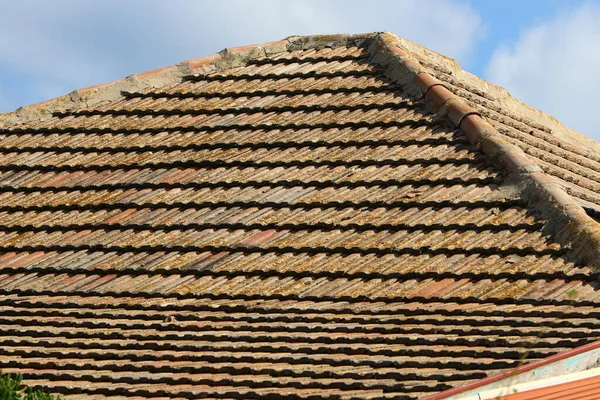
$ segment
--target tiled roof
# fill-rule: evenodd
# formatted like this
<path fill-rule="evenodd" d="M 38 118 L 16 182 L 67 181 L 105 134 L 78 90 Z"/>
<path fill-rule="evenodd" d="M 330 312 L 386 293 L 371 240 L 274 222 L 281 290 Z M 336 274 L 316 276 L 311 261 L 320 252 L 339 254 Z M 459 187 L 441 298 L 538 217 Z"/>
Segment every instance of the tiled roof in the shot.
<path fill-rule="evenodd" d="M 422 400 L 474 400 L 497 399 L 508 394 L 513 394 L 575 381 L 598 375 L 600 370 L 597 366 L 600 359 L 600 340 L 579 347 L 562 352 L 546 358 L 524 364 L 516 368 L 509 369 L 466 384 L 462 386 L 456 386 L 444 391 L 425 396 Z M 547 399 L 542 395 L 539 399 Z M 580 398 L 588 398 L 584 396 Z"/>
<path fill-rule="evenodd" d="M 93 88 L 0 116 L 0 309 L 0 368 L 6 372 L 23 372 L 27 385 L 44 387 L 67 398 L 418 398 L 600 339 L 600 291 L 598 285 L 599 226 L 579 205 L 594 208 L 594 177 L 600 170 L 600 155 L 571 144 L 585 139 L 567 130 L 558 138 L 525 107 L 504 110 L 510 99 L 494 100 L 469 80 L 446 66 L 450 61 L 387 33 L 352 36 L 298 37 L 259 46 L 249 46 Z M 568 180 L 572 198 L 559 186 Z"/>
<path fill-rule="evenodd" d="M 500 397 L 499 400 L 583 400 L 592 400 L 600 398 L 600 375 L 575 381 L 532 390 L 520 393 L 516 393 Z"/>

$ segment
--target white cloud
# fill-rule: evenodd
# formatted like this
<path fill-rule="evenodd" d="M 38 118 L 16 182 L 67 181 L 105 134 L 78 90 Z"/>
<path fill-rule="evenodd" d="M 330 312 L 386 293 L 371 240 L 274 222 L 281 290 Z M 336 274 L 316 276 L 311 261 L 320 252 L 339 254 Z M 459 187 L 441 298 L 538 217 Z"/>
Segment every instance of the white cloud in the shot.
<path fill-rule="evenodd" d="M 494 53 L 485 71 L 486 78 L 492 82 L 504 87 L 521 100 L 554 116 L 566 125 L 588 136 L 600 141 L 600 125 L 598 121 L 597 101 L 600 90 L 600 53 L 597 48 L 600 41 L 600 5 L 586 3 L 575 9 L 564 10 L 552 20 L 542 23 L 523 32 L 514 45 L 500 47 Z"/>
<path fill-rule="evenodd" d="M 21 0 L 0 3 L 0 82 L 5 90 L 3 96 L 11 108 L 63 94 L 74 89 L 121 78 L 130 74 L 160 67 L 216 52 L 222 48 L 276 40 L 292 35 L 327 33 L 355 33 L 388 30 L 455 58 L 466 57 L 473 46 L 477 32 L 481 25 L 479 17 L 465 0 L 430 0 L 425 8 L 420 0 L 383 0 L 375 2 L 360 0 L 253 0 L 203 1 L 181 0 L 158 1 L 132 0 L 105 0 L 101 1 L 59 0 L 47 1 Z"/>

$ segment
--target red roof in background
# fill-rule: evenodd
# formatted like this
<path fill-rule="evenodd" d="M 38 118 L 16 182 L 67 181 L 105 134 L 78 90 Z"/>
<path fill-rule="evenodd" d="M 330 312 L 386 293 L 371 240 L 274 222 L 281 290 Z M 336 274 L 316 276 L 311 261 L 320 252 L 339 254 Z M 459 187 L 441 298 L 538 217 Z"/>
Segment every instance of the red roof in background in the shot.
<path fill-rule="evenodd" d="M 498 400 L 595 400 L 600 399 L 600 375 L 588 378 L 565 383 L 508 395 L 498 398 Z"/>
<path fill-rule="evenodd" d="M 571 372 L 581 372 L 595 367 L 597 362 L 592 355 L 600 349 L 600 340 L 577 348 L 571 349 L 555 355 L 523 365 L 511 370 L 507 370 L 467 384 L 462 386 L 455 387 L 442 392 L 426 396 L 423 400 L 461 399 L 464 397 L 477 396 L 475 393 L 482 397 L 487 395 L 488 390 L 496 390 L 499 388 L 517 385 L 534 380 L 539 381 L 543 379 L 551 379 L 565 375 Z M 535 371 L 529 378 L 516 380 L 516 378 Z M 587 356 L 589 361 L 583 362 L 578 356 Z"/>
<path fill-rule="evenodd" d="M 555 121 L 463 71 L 454 61 L 386 33 L 289 38 L 279 42 L 226 50 L 219 54 L 74 93 L 0 117 L 0 369 L 24 374 L 26 383 L 75 400 L 87 397 L 309 399 L 420 398 L 571 349 L 600 339 L 598 272 L 593 265 L 600 261 L 600 226 L 584 210 L 600 209 L 600 145 L 564 128 Z"/>

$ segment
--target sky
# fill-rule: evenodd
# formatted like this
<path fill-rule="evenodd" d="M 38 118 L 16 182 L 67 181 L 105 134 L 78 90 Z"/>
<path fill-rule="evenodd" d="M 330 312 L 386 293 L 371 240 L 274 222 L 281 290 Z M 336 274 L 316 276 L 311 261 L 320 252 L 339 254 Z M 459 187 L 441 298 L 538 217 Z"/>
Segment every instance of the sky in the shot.
<path fill-rule="evenodd" d="M 215 53 L 224 48 L 276 40 L 295 35 L 389 31 L 458 60 L 464 69 L 510 91 L 513 96 L 555 117 L 564 124 L 600 142 L 596 93 L 600 91 L 600 0 L 257 0 L 1 0 L 0 5 L 0 113 L 68 93 L 76 89 L 122 78 L 131 74 L 175 64 L 187 59 Z"/>

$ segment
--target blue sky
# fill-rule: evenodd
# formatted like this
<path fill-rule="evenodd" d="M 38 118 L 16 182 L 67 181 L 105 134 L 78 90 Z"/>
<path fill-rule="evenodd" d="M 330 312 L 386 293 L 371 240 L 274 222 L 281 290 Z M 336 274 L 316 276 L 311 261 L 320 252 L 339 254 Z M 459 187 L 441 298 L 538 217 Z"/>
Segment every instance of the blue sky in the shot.
<path fill-rule="evenodd" d="M 387 30 L 458 60 L 465 69 L 507 89 L 518 98 L 554 116 L 568 126 L 599 141 L 595 93 L 600 90 L 600 54 L 597 50 L 600 37 L 600 1 L 554 0 L 290 0 L 101 0 L 6 0 L 0 3 L 0 112 L 10 111 L 18 107 L 61 95 L 79 88 L 122 78 L 128 75 L 177 63 L 183 60 L 213 53 L 227 47 L 277 40 L 292 35 L 327 33 L 355 33 Z"/>
<path fill-rule="evenodd" d="M 519 1 L 499 0 L 471 0 L 467 2 L 481 18 L 482 25 L 477 35 L 477 42 L 472 50 L 471 58 L 462 63 L 463 68 L 479 76 L 483 76 L 485 68 L 495 50 L 500 46 L 510 46 L 515 43 L 522 34 L 529 29 L 564 13 L 572 7 L 583 2 L 571 2 L 556 0 L 523 0 Z"/>

